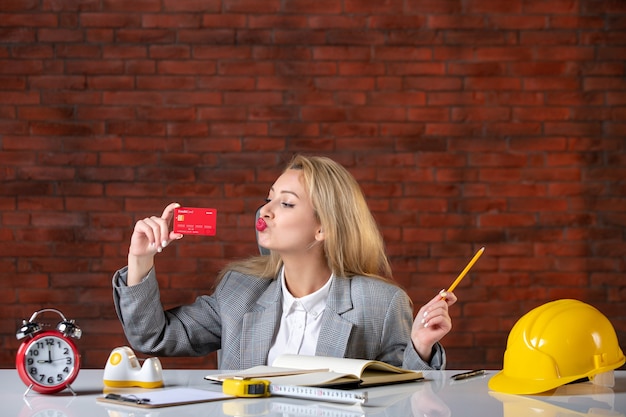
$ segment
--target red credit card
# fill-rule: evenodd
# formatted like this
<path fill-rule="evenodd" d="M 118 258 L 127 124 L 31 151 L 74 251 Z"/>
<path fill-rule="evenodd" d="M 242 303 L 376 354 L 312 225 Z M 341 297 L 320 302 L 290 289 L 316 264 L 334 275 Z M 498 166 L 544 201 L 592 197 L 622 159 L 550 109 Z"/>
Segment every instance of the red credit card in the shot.
<path fill-rule="evenodd" d="M 184 234 L 207 235 L 212 236 L 216 234 L 216 220 L 217 210 L 212 208 L 203 208 L 181 207 L 174 210 L 174 232 Z"/>

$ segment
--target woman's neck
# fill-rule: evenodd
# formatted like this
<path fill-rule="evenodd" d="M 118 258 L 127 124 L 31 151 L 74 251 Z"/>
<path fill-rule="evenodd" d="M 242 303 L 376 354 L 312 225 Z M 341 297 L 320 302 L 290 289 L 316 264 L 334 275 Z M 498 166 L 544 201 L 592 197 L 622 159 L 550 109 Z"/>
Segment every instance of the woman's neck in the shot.
<path fill-rule="evenodd" d="M 283 259 L 284 267 L 284 272 L 285 282 L 290 292 L 294 297 L 299 298 L 313 293 L 325 285 L 331 275 L 331 270 L 324 259 L 314 260 L 309 259 L 303 260 Z"/>

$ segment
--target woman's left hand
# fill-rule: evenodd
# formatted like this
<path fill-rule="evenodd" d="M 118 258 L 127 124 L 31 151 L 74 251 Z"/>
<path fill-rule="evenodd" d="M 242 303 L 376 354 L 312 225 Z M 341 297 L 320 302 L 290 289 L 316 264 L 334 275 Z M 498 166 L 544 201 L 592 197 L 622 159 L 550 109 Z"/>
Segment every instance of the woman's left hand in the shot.
<path fill-rule="evenodd" d="M 419 310 L 414 321 L 411 334 L 412 341 L 415 348 L 420 357 L 427 363 L 431 361 L 432 350 L 433 346 L 445 336 L 452 328 L 452 322 L 447 308 L 458 300 L 454 294 L 443 291 L 438 294 Z"/>

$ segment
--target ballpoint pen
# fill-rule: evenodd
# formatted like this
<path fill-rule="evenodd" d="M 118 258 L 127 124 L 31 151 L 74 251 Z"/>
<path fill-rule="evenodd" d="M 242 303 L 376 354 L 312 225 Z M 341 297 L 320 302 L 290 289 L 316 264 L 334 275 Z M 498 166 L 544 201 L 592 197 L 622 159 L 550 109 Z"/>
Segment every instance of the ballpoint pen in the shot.
<path fill-rule="evenodd" d="M 481 369 L 479 370 L 475 370 L 458 374 L 456 374 L 450 377 L 454 380 L 461 380 L 471 378 L 477 376 L 481 376 L 485 374 L 485 370 Z"/>

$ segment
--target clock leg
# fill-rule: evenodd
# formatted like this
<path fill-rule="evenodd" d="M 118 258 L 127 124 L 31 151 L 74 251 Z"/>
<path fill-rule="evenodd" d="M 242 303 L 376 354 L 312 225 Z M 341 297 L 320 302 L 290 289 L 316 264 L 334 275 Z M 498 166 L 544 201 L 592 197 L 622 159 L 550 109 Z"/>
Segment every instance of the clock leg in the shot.
<path fill-rule="evenodd" d="M 24 393 L 23 396 L 24 397 L 26 397 L 29 393 L 30 391 L 33 387 L 33 385 L 31 384 Z"/>
<path fill-rule="evenodd" d="M 67 388 L 74 396 L 77 396 L 77 394 L 73 389 L 71 386 L 71 384 L 70 386 L 68 383 Z"/>

